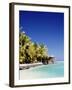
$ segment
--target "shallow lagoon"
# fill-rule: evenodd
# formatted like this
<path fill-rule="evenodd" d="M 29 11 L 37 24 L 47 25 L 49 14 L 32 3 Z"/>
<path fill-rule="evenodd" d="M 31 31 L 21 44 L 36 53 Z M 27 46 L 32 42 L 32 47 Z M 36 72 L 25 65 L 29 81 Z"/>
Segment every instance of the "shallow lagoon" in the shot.
<path fill-rule="evenodd" d="M 33 67 L 29 69 L 24 70 L 20 70 L 20 79 L 22 80 L 25 79 L 23 80 L 32 79 L 41 79 L 45 78 L 43 79 L 48 78 L 62 77 L 64 76 L 64 62 L 62 61 L 58 61 L 54 64 L 42 65 L 41 66 Z"/>

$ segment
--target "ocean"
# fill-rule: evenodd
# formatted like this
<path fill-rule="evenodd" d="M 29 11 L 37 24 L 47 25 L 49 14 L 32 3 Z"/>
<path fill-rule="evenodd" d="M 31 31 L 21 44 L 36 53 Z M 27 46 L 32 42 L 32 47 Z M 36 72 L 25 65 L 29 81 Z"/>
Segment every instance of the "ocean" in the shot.
<path fill-rule="evenodd" d="M 21 70 L 19 71 L 20 73 L 19 77 L 20 75 L 20 80 L 24 80 L 22 79 L 26 80 L 29 79 L 27 80 L 32 79 L 42 79 L 51 78 L 60 77 L 64 77 L 64 61 L 58 61 L 54 64 L 43 65 L 39 66 L 30 68 L 31 69 Z"/>

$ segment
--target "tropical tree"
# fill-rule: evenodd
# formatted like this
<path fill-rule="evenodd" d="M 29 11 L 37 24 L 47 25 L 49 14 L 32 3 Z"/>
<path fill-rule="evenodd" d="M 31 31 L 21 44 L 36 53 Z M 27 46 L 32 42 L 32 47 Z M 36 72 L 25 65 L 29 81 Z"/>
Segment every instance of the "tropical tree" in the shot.
<path fill-rule="evenodd" d="M 39 46 L 38 55 L 38 60 L 42 62 L 42 60 L 47 59 L 44 57 L 48 56 L 48 52 L 47 54 L 48 51 L 44 44 L 40 44 Z"/>
<path fill-rule="evenodd" d="M 19 37 L 19 62 L 22 63 L 28 63 L 41 62 L 43 58 L 44 59 L 47 55 L 48 57 L 48 53 L 46 52 L 48 52 L 46 46 L 43 44 L 39 44 L 35 42 L 32 42 L 30 38 L 27 36 L 25 32 L 20 32 Z"/>
<path fill-rule="evenodd" d="M 40 44 L 39 47 L 39 55 L 42 56 L 42 57 L 47 55 L 47 49 L 44 44 Z"/>
<path fill-rule="evenodd" d="M 27 44 L 31 43 L 31 42 L 30 38 L 25 34 L 26 33 L 20 32 L 19 37 L 19 59 L 20 63 L 24 63 L 27 57 L 26 52 L 26 50 Z"/>
<path fill-rule="evenodd" d="M 28 43 L 30 42 L 30 38 L 24 33 L 20 32 L 19 39 L 19 45 L 23 46 Z"/>

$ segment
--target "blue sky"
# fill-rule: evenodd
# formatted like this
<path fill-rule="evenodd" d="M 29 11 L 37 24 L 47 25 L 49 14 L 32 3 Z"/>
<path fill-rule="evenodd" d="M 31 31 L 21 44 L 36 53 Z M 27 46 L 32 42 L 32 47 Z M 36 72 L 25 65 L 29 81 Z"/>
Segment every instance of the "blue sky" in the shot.
<path fill-rule="evenodd" d="M 64 13 L 47 12 L 42 12 L 26 11 L 20 11 L 19 14 L 19 25 L 20 29 L 22 26 L 22 31 L 26 31 L 25 32 L 30 38 L 31 36 L 31 40 L 34 42 L 41 43 L 45 44 L 48 48 L 48 51 L 49 55 L 54 55 L 57 59 L 58 60 L 63 60 L 64 56 Z"/>

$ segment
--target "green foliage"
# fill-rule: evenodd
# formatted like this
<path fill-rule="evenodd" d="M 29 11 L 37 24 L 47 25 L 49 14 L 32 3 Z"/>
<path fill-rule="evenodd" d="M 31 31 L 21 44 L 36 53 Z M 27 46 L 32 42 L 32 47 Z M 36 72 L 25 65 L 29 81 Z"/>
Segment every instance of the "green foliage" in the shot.
<path fill-rule="evenodd" d="M 44 44 L 37 44 L 36 42 L 32 42 L 31 40 L 25 33 L 21 32 L 20 31 L 19 38 L 19 63 L 23 64 L 24 63 L 33 63 L 42 61 L 42 58 L 47 56 L 48 55 L 47 51 L 48 53 L 47 49 Z"/>

